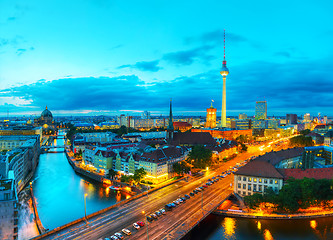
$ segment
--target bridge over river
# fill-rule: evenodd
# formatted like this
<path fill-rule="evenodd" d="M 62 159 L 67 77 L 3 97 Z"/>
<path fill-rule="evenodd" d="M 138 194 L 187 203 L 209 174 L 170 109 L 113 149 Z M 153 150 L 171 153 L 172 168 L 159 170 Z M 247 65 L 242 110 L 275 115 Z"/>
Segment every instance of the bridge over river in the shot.
<path fill-rule="evenodd" d="M 180 182 L 155 191 L 151 193 L 147 196 L 146 194 L 136 199 L 117 205 L 105 212 L 96 215 L 92 214 L 88 217 L 88 222 L 83 218 L 66 225 L 47 232 L 33 239 L 96 239 L 108 237 L 116 232 L 120 232 L 124 228 L 129 228 L 133 234 L 125 239 L 145 239 L 149 234 L 149 239 L 179 239 L 185 235 L 202 220 L 219 206 L 225 199 L 229 197 L 232 191 L 230 186 L 233 176 L 229 176 L 208 187 L 208 188 L 192 197 L 171 211 L 148 224 L 148 231 L 146 227 L 136 230 L 132 227 L 133 222 L 140 221 L 145 221 L 145 215 L 142 213 L 148 214 L 152 213 L 181 196 L 185 194 L 189 194 L 192 190 L 206 182 L 208 178 L 214 175 L 208 175 L 208 176 L 193 178 L 188 182 Z"/>

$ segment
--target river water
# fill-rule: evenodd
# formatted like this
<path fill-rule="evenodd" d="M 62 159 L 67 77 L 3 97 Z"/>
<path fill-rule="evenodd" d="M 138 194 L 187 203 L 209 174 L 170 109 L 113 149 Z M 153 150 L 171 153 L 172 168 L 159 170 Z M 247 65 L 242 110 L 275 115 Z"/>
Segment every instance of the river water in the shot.
<path fill-rule="evenodd" d="M 102 185 L 76 174 L 69 164 L 64 153 L 48 153 L 40 155 L 40 160 L 34 178 L 33 187 L 40 219 L 45 228 L 52 229 L 84 216 L 84 193 L 88 194 L 86 201 L 87 209 L 87 214 L 89 214 L 115 204 L 116 202 L 130 197 L 113 191 L 109 191 Z M 205 239 L 210 240 L 224 239 L 251 240 L 263 239 L 268 240 L 280 240 L 333 239 L 333 218 L 327 218 L 312 220 L 265 220 L 239 219 L 210 215 L 198 226 L 189 233 L 184 239 L 199 240 Z M 35 227 L 31 222 L 31 213 L 25 213 L 28 225 L 23 227 L 24 232 L 21 230 L 20 239 L 28 239 L 35 235 Z M 63 139 L 58 139 L 52 144 L 57 145 L 63 145 Z"/>

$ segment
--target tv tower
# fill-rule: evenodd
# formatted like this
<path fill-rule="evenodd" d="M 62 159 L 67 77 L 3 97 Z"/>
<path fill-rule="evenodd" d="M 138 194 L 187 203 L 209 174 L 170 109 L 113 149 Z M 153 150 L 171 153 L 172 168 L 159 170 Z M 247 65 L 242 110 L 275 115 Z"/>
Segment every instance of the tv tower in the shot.
<path fill-rule="evenodd" d="M 222 66 L 220 73 L 222 75 L 223 79 L 223 85 L 222 100 L 222 104 L 221 121 L 221 127 L 226 127 L 226 77 L 229 73 L 229 71 L 226 65 L 225 54 L 225 29 L 224 31 L 224 58 Z"/>

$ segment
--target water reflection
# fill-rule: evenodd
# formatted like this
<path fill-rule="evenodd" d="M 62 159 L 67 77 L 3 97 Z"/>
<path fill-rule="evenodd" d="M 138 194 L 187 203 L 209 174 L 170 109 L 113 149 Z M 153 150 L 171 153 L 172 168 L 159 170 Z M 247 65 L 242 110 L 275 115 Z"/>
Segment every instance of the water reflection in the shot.
<path fill-rule="evenodd" d="M 225 235 L 229 237 L 233 236 L 235 233 L 235 219 L 233 218 L 226 217 L 223 222 L 223 224 L 222 224 L 225 231 Z"/>
<path fill-rule="evenodd" d="M 311 220 L 310 223 L 310 227 L 314 229 L 316 229 L 317 225 L 317 224 L 316 220 Z"/>
<path fill-rule="evenodd" d="M 258 221 L 257 226 L 257 227 L 260 232 L 261 228 L 261 223 L 262 222 Z"/>
<path fill-rule="evenodd" d="M 268 229 L 265 229 L 264 234 L 264 239 L 267 240 L 274 240 L 273 236 L 272 235 Z"/>

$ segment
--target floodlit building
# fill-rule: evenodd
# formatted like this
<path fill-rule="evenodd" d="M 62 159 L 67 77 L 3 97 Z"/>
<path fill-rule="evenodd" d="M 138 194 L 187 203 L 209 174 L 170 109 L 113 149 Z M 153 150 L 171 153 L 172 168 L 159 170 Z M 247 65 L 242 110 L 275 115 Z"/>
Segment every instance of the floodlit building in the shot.
<path fill-rule="evenodd" d="M 256 102 L 255 113 L 255 119 L 258 120 L 263 120 L 267 119 L 267 102 L 265 101 L 258 101 Z"/>
<path fill-rule="evenodd" d="M 213 102 L 212 100 L 210 108 L 207 108 L 206 121 L 205 127 L 208 128 L 215 128 L 216 126 L 216 115 L 217 109 L 213 107 Z"/>

